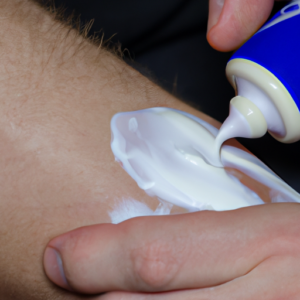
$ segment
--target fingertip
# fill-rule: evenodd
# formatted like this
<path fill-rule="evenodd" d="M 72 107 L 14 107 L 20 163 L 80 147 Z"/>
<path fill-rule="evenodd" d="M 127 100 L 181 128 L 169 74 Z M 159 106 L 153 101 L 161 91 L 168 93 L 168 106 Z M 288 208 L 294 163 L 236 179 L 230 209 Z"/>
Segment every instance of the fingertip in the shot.
<path fill-rule="evenodd" d="M 230 38 L 225 32 L 224 34 L 224 30 L 220 30 L 218 25 L 217 23 L 207 34 L 207 40 L 211 47 L 220 52 L 228 52 L 233 51 L 239 48 L 246 40 L 241 39 L 232 37 Z"/>
<path fill-rule="evenodd" d="M 46 274 L 51 281 L 57 285 L 70 291 L 74 291 L 86 294 L 93 294 L 105 292 L 118 285 L 117 276 L 117 269 L 113 264 L 117 265 L 119 261 L 119 257 L 122 253 L 118 246 L 120 239 L 120 235 L 116 229 L 116 225 L 110 224 L 98 224 L 76 229 L 55 238 L 49 242 L 44 254 L 44 269 Z M 113 269 L 109 267 L 113 265 Z"/>
<path fill-rule="evenodd" d="M 274 0 L 268 0 L 264 1 L 256 0 L 250 0 L 246 2 L 242 0 L 227 0 L 216 23 L 208 28 L 207 39 L 210 45 L 215 49 L 222 52 L 232 51 L 240 47 L 244 43 L 260 28 L 270 15 L 273 6 Z"/>

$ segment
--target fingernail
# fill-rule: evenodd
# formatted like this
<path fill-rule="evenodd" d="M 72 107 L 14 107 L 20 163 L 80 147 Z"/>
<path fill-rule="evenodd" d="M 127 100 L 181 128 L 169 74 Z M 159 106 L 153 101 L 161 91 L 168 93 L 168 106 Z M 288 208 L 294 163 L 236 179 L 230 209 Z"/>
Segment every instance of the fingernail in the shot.
<path fill-rule="evenodd" d="M 209 17 L 207 31 L 209 31 L 213 26 L 217 24 L 221 13 L 224 5 L 225 0 L 211 0 L 210 2 L 209 13 Z"/>
<path fill-rule="evenodd" d="M 45 271 L 49 279 L 53 282 L 59 286 L 68 290 L 72 290 L 69 286 L 64 273 L 63 265 L 61 257 L 59 252 L 55 249 L 51 247 L 47 247 L 45 251 L 44 258 L 44 265 Z"/>

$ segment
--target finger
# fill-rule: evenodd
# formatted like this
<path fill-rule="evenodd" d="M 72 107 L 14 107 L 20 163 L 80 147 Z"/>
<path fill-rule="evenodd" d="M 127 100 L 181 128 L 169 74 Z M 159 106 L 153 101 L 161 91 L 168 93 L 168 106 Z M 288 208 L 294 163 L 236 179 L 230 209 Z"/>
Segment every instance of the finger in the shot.
<path fill-rule="evenodd" d="M 225 0 L 210 0 L 209 3 L 209 16 L 208 20 L 207 31 L 209 32 L 211 28 L 217 24 L 220 17 L 221 13 L 222 12 Z"/>
<path fill-rule="evenodd" d="M 246 0 L 210 0 L 209 11 L 208 32 L 207 37 L 208 41 L 212 47 L 220 51 L 230 51 L 236 49 L 248 39 L 260 28 L 270 15 L 274 4 L 274 0 Z"/>
<path fill-rule="evenodd" d="M 297 256 L 275 256 L 267 259 L 246 275 L 224 284 L 216 287 L 194 290 L 172 292 L 156 294 L 150 294 L 115 292 L 106 294 L 101 300 L 182 300 L 241 300 L 263 300 L 286 299 L 300 299 L 300 288 L 299 284 L 300 276 L 299 272 L 300 264 L 300 258 L 298 254 Z"/>
<path fill-rule="evenodd" d="M 299 221 L 299 206 L 295 204 L 276 204 L 248 208 L 227 212 L 202 212 L 190 214 L 159 217 L 148 217 L 132 219 L 118 225 L 105 224 L 81 228 L 61 236 L 51 241 L 46 249 L 44 259 L 45 271 L 51 280 L 62 287 L 84 293 L 96 293 L 119 290 L 152 292 L 179 289 L 198 288 L 216 285 L 223 283 L 245 274 L 268 256 L 275 253 L 283 253 L 294 251 L 295 247 L 291 247 L 286 237 L 290 237 L 294 242 L 298 240 Z"/>

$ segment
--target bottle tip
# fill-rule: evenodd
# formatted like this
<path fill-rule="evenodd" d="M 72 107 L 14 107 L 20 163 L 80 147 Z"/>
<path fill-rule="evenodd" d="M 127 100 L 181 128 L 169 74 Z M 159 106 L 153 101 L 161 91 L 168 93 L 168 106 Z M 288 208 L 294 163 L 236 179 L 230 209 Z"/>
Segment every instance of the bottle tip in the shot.
<path fill-rule="evenodd" d="M 268 128 L 265 118 L 262 113 L 259 109 L 253 102 L 246 98 L 241 96 L 236 96 L 231 100 L 230 105 L 234 107 L 240 114 L 244 119 L 251 129 L 247 132 L 245 132 L 245 135 L 239 137 L 252 138 L 258 138 L 263 136 L 267 132 Z"/>

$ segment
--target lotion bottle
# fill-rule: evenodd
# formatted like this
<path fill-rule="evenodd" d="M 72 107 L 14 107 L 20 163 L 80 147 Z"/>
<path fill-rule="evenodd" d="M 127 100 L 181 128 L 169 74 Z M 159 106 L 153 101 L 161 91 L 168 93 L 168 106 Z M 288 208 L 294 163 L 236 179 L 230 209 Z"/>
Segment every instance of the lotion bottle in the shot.
<path fill-rule="evenodd" d="M 239 49 L 236 51 L 228 63 L 226 69 L 226 74 L 231 84 L 234 88 L 237 96 L 230 101 L 231 108 L 240 113 L 248 124 L 252 134 L 243 136 L 249 138 L 260 137 L 264 135 L 267 131 L 277 140 L 284 143 L 292 143 L 300 140 L 300 21 L 300 0 L 294 0 L 287 5 L 280 11 L 268 22 L 250 39 Z"/>

